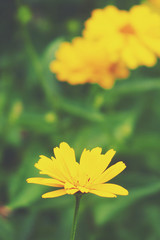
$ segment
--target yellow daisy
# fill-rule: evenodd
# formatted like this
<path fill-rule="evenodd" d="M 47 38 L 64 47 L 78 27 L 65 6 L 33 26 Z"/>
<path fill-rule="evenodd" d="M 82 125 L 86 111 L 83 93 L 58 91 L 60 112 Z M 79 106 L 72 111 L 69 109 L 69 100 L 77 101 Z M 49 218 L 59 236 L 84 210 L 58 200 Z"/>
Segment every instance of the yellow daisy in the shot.
<path fill-rule="evenodd" d="M 148 0 L 149 3 L 156 7 L 160 9 L 160 0 Z"/>
<path fill-rule="evenodd" d="M 160 0 L 148 0 L 144 3 L 147 5 L 154 11 L 158 13 L 160 16 Z"/>
<path fill-rule="evenodd" d="M 98 147 L 91 150 L 91 151 L 84 149 L 80 159 L 80 163 L 76 162 L 75 153 L 73 149 L 66 143 L 62 142 L 59 147 L 54 148 L 54 153 L 55 157 L 48 158 L 44 156 L 40 156 L 40 160 L 35 165 L 36 168 L 40 170 L 40 174 L 44 174 L 49 176 L 51 178 L 31 178 L 27 179 L 27 182 L 60 188 L 60 189 L 49 192 L 42 195 L 42 198 L 52 198 L 60 196 L 67 194 L 74 194 L 78 192 L 83 193 L 92 193 L 102 197 L 110 197 L 108 198 L 116 197 L 116 195 L 128 195 L 128 191 L 119 185 L 108 183 L 109 181 L 123 171 L 127 166 L 121 161 L 115 164 L 110 167 L 108 167 L 112 159 L 116 152 L 112 149 L 106 152 L 106 154 L 101 154 L 102 149 Z"/>
<path fill-rule="evenodd" d="M 108 89 L 112 87 L 116 79 L 127 78 L 129 73 L 123 62 L 119 60 L 118 56 L 116 54 L 112 53 L 106 49 L 106 42 L 102 39 L 98 42 L 87 40 L 83 38 L 77 37 L 70 43 L 66 42 L 62 43 L 59 49 L 56 54 L 56 59 L 50 65 L 50 70 L 56 74 L 59 81 L 66 81 L 73 85 L 77 84 L 92 83 L 97 83 L 101 86 Z"/>
<path fill-rule="evenodd" d="M 106 43 L 105 47 L 110 50 L 111 53 L 119 55 L 120 59 L 125 63 L 128 68 L 133 69 L 137 68 L 138 66 L 143 65 L 150 67 L 154 65 L 157 61 L 157 57 L 160 57 L 160 16 L 153 11 L 149 6 L 145 5 L 138 5 L 133 7 L 128 11 L 120 10 L 113 6 L 108 6 L 103 9 L 97 9 L 93 11 L 91 18 L 86 21 L 83 36 L 88 39 L 97 42 L 102 40 L 100 39 L 105 39 Z"/>

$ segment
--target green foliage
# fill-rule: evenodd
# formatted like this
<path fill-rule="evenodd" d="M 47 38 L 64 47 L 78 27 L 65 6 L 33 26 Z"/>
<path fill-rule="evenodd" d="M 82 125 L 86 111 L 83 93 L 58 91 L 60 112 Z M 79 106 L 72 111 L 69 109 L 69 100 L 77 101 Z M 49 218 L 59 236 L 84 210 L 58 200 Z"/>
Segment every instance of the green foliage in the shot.
<path fill-rule="evenodd" d="M 160 183 L 158 183 L 158 177 L 157 180 L 155 183 L 149 184 L 149 181 L 147 186 L 144 185 L 138 188 L 134 189 L 130 189 L 130 193 L 128 198 L 121 198 L 112 200 L 107 203 L 105 203 L 97 204 L 96 208 L 94 209 L 95 211 L 95 220 L 98 226 L 99 225 L 105 224 L 109 221 L 113 218 L 114 218 L 117 213 L 121 212 L 127 208 L 128 209 L 131 204 L 135 204 L 138 201 L 146 197 L 159 192 L 160 190 Z"/>
<path fill-rule="evenodd" d="M 30 9 L 26 6 L 21 6 L 18 10 L 17 14 L 17 18 L 22 24 L 26 24 L 30 22 L 32 17 L 32 15 Z"/>
<path fill-rule="evenodd" d="M 160 136 L 160 110 L 159 106 L 160 98 L 160 62 L 153 68 L 140 68 L 132 72 L 128 80 L 118 81 L 111 90 L 105 90 L 96 85 L 90 85 L 72 86 L 66 83 L 58 82 L 55 75 L 50 72 L 49 67 L 50 62 L 55 58 L 55 53 L 62 42 L 80 34 L 84 20 L 90 16 L 91 10 L 97 7 L 103 7 L 107 4 L 114 4 L 123 9 L 127 9 L 132 5 L 141 1 L 92 1 L 72 1 L 39 1 L 32 0 L 23 2 L 22 6 L 18 0 L 16 8 L 9 9 L 1 26 L 1 32 L 4 31 L 4 41 L 1 37 L 1 53 L 0 67 L 1 71 L 0 90 L 0 184 L 0 204 L 10 208 L 11 214 L 6 218 L 0 216 L 0 240 L 15 240 L 69 239 L 73 215 L 74 200 L 72 196 L 67 196 L 54 199 L 41 199 L 42 194 L 53 189 L 44 186 L 27 184 L 25 180 L 29 177 L 38 176 L 38 171 L 34 166 L 41 154 L 48 156 L 53 155 L 52 148 L 65 141 L 75 148 L 78 161 L 83 149 L 99 146 L 106 152 L 109 148 L 113 148 L 118 152 L 112 163 L 122 160 L 126 163 L 127 167 L 124 173 L 113 181 L 124 186 L 130 191 L 129 197 L 119 197 L 115 199 L 100 198 L 90 194 L 85 195 L 82 200 L 78 233 L 79 239 L 90 240 L 118 239 L 122 240 L 156 240 L 160 239 L 159 221 L 160 223 L 159 199 L 160 185 L 159 181 L 160 163 L 159 158 L 160 152 L 159 148 Z M 0 215 L 4 214 L 0 207 Z"/>
<path fill-rule="evenodd" d="M 1 239 L 6 240 L 12 240 L 14 237 L 14 232 L 12 227 L 10 223 L 11 222 L 9 222 L 6 220 L 2 218 L 0 218 L 0 233 Z"/>

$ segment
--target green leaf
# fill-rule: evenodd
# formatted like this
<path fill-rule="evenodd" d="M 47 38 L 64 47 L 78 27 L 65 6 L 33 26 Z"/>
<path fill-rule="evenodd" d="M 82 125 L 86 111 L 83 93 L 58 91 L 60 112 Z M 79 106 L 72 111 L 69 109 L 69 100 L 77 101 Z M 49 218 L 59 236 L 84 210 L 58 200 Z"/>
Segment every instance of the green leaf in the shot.
<path fill-rule="evenodd" d="M 156 90 L 160 90 L 160 78 L 146 78 L 140 77 L 142 78 L 137 77 L 139 78 L 131 78 L 127 80 L 117 82 L 114 88 L 110 90 L 112 91 L 111 92 L 121 94 L 128 94 L 140 92 L 140 93 L 148 91 Z"/>
<path fill-rule="evenodd" d="M 38 161 L 39 157 L 40 154 L 44 154 L 45 152 L 43 145 L 37 145 L 36 147 L 36 144 L 32 147 L 32 146 L 29 147 L 27 152 L 26 152 L 23 160 L 20 166 L 19 165 L 19 170 L 15 172 L 15 174 L 10 178 L 9 185 L 9 203 L 6 205 L 13 210 L 19 208 L 23 207 L 27 207 L 31 205 L 35 202 L 41 199 L 41 195 L 49 188 L 40 185 L 34 184 L 27 184 L 26 179 L 30 177 L 38 176 L 38 171 L 34 166 L 34 164 Z"/>
<path fill-rule="evenodd" d="M 102 204 L 96 204 L 98 205 L 94 208 L 94 212 L 95 220 L 97 225 L 101 225 L 108 222 L 113 218 L 115 217 L 115 215 L 121 212 L 131 205 L 142 199 L 160 192 L 160 182 L 159 181 L 153 182 L 147 186 L 146 185 L 143 187 L 133 189 L 129 189 L 129 196 L 119 197 L 119 195 L 117 199 L 112 199 L 110 200 L 106 199 L 106 201 L 101 203 Z"/>
<path fill-rule="evenodd" d="M 105 116 L 104 121 L 100 124 L 99 125 L 95 124 L 87 124 L 84 128 L 80 129 L 76 139 L 74 141 L 74 145 L 76 152 L 80 153 L 81 152 L 83 148 L 92 148 L 98 146 L 104 147 L 106 148 L 113 147 L 117 149 L 118 150 L 132 134 L 139 112 L 139 111 L 134 110 L 136 111 L 126 111 L 111 113 Z"/>
<path fill-rule="evenodd" d="M 43 78 L 41 82 L 44 88 L 46 94 L 51 102 L 52 102 L 52 97 L 54 100 L 56 95 L 57 96 L 60 90 L 58 86 L 58 82 L 55 77 L 55 75 L 51 72 L 49 67 L 51 63 L 55 58 L 55 54 L 58 49 L 60 45 L 63 41 L 63 39 L 59 38 L 61 39 L 57 39 L 50 43 L 45 50 L 43 55 L 41 61 L 43 68 Z"/>
<path fill-rule="evenodd" d="M 21 5 L 17 12 L 17 18 L 22 24 L 26 24 L 30 22 L 32 18 L 32 14 L 30 8 L 27 6 L 23 5 L 22 7 Z"/>
<path fill-rule="evenodd" d="M 13 228 L 11 224 L 8 220 L 3 218 L 0 216 L 0 239 L 3 240 L 13 240 L 14 238 L 14 233 Z"/>

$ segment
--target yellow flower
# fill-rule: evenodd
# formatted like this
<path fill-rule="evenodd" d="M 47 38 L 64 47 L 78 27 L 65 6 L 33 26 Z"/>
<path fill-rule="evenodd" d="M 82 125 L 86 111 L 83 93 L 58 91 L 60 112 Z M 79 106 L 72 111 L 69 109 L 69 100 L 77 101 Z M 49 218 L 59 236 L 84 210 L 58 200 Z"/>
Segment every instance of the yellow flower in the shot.
<path fill-rule="evenodd" d="M 156 7 L 160 9 L 160 0 L 148 0 L 149 3 Z"/>
<path fill-rule="evenodd" d="M 44 174 L 49 176 L 51 178 L 31 178 L 27 179 L 27 183 L 32 183 L 56 187 L 60 188 L 60 189 L 49 192 L 42 195 L 43 198 L 52 198 L 60 196 L 67 194 L 74 194 L 78 192 L 85 193 L 89 192 L 97 195 L 103 197 L 116 197 L 116 195 L 128 195 L 128 191 L 122 187 L 116 184 L 106 183 L 123 171 L 126 167 L 124 163 L 121 161 L 108 168 L 107 168 L 116 152 L 112 149 L 106 152 L 106 154 L 101 154 L 102 149 L 98 147 L 91 150 L 91 151 L 84 149 L 80 159 L 80 163 L 76 162 L 75 153 L 73 149 L 66 143 L 62 142 L 59 147 L 54 148 L 54 152 L 55 158 L 53 157 L 49 158 L 44 156 L 40 156 L 40 160 L 35 165 L 36 168 L 40 170 L 40 174 Z"/>
<path fill-rule="evenodd" d="M 159 14 L 160 14 L 160 0 L 149 0 L 145 2 L 146 6 L 147 4 L 151 9 Z"/>
<path fill-rule="evenodd" d="M 64 42 L 60 47 L 56 54 L 56 60 L 50 63 L 50 69 L 51 71 L 57 74 L 58 80 L 62 81 L 66 81 L 73 85 L 77 84 L 92 83 L 97 83 L 101 86 L 105 88 L 110 88 L 113 86 L 115 79 L 119 78 L 119 79 L 128 77 L 128 71 L 121 60 L 120 62 L 118 58 L 114 53 L 110 54 L 106 47 L 105 48 L 106 42 L 102 39 L 101 41 L 94 43 L 96 42 L 88 40 L 79 37 L 74 39 L 72 43 Z"/>
<path fill-rule="evenodd" d="M 153 11 L 146 5 L 133 6 L 129 11 L 120 10 L 113 6 L 109 6 L 103 9 L 97 9 L 93 11 L 91 18 L 87 20 L 85 25 L 85 29 L 83 33 L 84 37 L 88 39 L 96 42 L 105 39 L 106 43 L 105 47 L 110 50 L 113 54 L 117 54 L 120 58 L 130 69 L 134 69 L 141 65 L 145 65 L 149 67 L 153 66 L 156 63 L 157 59 L 160 55 L 160 16 Z"/>

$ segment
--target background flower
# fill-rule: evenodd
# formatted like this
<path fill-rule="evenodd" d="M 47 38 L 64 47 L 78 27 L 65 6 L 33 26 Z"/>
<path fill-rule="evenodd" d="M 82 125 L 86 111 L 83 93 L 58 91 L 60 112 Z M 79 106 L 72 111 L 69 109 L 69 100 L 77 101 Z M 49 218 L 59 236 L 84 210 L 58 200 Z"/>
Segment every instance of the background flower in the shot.
<path fill-rule="evenodd" d="M 106 42 L 106 48 L 109 48 L 112 53 L 113 54 L 117 53 L 120 57 L 121 60 L 125 63 L 128 68 L 134 69 L 141 65 L 144 65 L 150 67 L 156 64 L 156 60 L 160 55 L 160 31 L 159 33 L 160 25 L 160 16 L 153 11 L 152 9 L 145 5 L 138 5 L 131 8 L 130 11 L 126 11 L 120 10 L 113 6 L 107 6 L 106 8 L 94 10 L 90 19 L 86 21 L 84 33 L 85 38 L 94 40 L 96 42 L 104 38 Z"/>
<path fill-rule="evenodd" d="M 82 38 L 76 38 L 70 43 L 65 42 L 60 47 L 56 54 L 56 60 L 51 63 L 50 68 L 53 73 L 56 73 L 57 79 L 61 81 L 66 81 L 74 85 L 88 83 L 97 83 L 102 87 L 107 88 L 111 88 L 116 79 L 127 78 L 129 74 L 129 69 L 135 69 L 142 65 L 150 67 L 155 65 L 160 54 L 160 15 L 156 14 L 148 5 L 140 5 L 134 6 L 128 11 L 120 10 L 114 6 L 108 6 L 103 9 L 96 9 L 92 12 L 92 16 L 85 23 L 85 27 Z"/>
<path fill-rule="evenodd" d="M 160 1 L 158 0 L 148 0 L 149 3 L 154 6 L 158 8 L 160 8 Z"/>
<path fill-rule="evenodd" d="M 92 41 L 81 38 L 75 38 L 71 44 L 66 42 L 62 44 L 56 54 L 56 60 L 51 63 L 50 67 L 51 71 L 56 73 L 58 80 L 62 81 L 66 81 L 74 85 L 78 84 L 91 83 L 97 83 L 101 86 L 105 88 L 110 88 L 113 86 L 115 79 L 120 78 L 126 78 L 129 74 L 127 69 L 124 65 L 123 62 L 119 61 L 118 57 L 110 52 L 105 48 L 106 42 L 102 40 L 96 43 L 96 44 Z"/>

